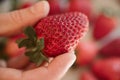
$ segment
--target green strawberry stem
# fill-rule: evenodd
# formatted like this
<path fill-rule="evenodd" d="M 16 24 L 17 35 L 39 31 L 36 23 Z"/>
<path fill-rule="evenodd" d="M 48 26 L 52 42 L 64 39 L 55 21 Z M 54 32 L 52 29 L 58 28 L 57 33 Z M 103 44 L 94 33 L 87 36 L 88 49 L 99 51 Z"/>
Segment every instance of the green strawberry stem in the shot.
<path fill-rule="evenodd" d="M 17 42 L 19 46 L 19 48 L 23 47 L 27 47 L 25 48 L 27 49 L 25 54 L 27 55 L 25 56 L 28 56 L 31 62 L 36 63 L 37 66 L 41 65 L 44 61 L 48 62 L 48 58 L 47 57 L 43 55 L 43 51 L 42 51 L 44 48 L 44 38 L 38 39 L 34 29 L 31 27 L 27 27 L 24 31 L 24 32 L 27 37 L 27 38 L 22 39 L 18 40 L 17 41 Z"/>

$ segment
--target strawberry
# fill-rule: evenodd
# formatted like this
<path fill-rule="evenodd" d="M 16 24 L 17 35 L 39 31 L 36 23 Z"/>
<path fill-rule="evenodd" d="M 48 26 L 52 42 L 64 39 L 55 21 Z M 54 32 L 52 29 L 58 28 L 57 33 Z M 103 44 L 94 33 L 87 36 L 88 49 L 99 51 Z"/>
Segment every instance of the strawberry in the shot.
<path fill-rule="evenodd" d="M 69 6 L 69 10 L 67 10 L 71 12 L 72 11 L 78 11 L 83 13 L 86 14 L 89 19 L 90 19 L 92 12 L 92 5 L 90 0 L 70 0 Z"/>
<path fill-rule="evenodd" d="M 104 46 L 100 51 L 100 53 L 101 53 L 105 56 L 120 56 L 120 38 L 119 38 L 117 39 L 116 39 Z"/>
<path fill-rule="evenodd" d="M 106 16 L 105 14 L 100 14 L 97 18 L 95 24 L 94 25 L 93 36 L 96 40 L 100 40 L 101 39 L 110 33 L 116 26 L 116 20 L 114 18 Z"/>
<path fill-rule="evenodd" d="M 80 80 L 99 80 L 90 72 L 86 72 L 88 71 L 84 72 L 81 74 Z"/>
<path fill-rule="evenodd" d="M 107 59 L 99 60 L 97 61 L 93 64 L 92 69 L 96 76 L 97 76 L 101 79 L 99 80 L 103 79 L 101 80 L 120 80 L 120 58 L 109 58 L 111 59 Z"/>
<path fill-rule="evenodd" d="M 75 47 L 78 43 L 80 38 L 85 34 L 88 29 L 88 21 L 86 16 L 80 13 L 76 12 L 72 13 L 67 13 L 59 15 L 47 17 L 43 19 L 39 22 L 35 28 L 36 32 L 39 37 L 44 37 L 45 41 L 45 46 L 44 50 L 43 50 L 46 55 L 52 57 L 54 57 L 60 54 L 65 53 L 75 48 Z"/>
<path fill-rule="evenodd" d="M 76 49 L 76 56 L 77 54 L 76 64 L 79 66 L 83 66 L 89 64 L 91 63 L 89 62 L 93 62 L 92 61 L 95 57 L 98 51 L 97 46 L 95 43 L 96 42 L 90 41 L 86 41 L 82 42 L 79 42 L 79 43 Z"/>
<path fill-rule="evenodd" d="M 88 27 L 89 23 L 87 17 L 83 14 L 79 12 L 70 12 L 72 13 L 68 13 L 57 15 L 49 16 L 40 20 L 36 26 L 34 27 L 36 32 L 35 34 L 34 31 L 32 28 L 33 27 L 28 27 L 25 31 L 28 37 L 28 39 L 22 40 L 19 45 L 19 47 L 21 47 L 25 46 L 29 49 L 27 53 L 26 51 L 26 55 L 30 57 L 32 59 L 30 60 L 39 64 L 37 65 L 41 64 L 41 62 L 45 60 L 43 59 L 47 60 L 46 56 L 49 57 L 55 57 L 61 54 L 65 53 L 74 49 L 76 49 L 75 48 L 79 41 L 85 34 L 88 30 Z M 42 59 L 42 61 L 41 60 L 38 59 Z M 40 58 L 43 57 L 45 58 Z M 38 39 L 37 37 L 38 35 Z"/>
<path fill-rule="evenodd" d="M 50 0 L 48 1 L 50 6 L 50 10 L 49 15 L 52 15 L 61 13 L 61 10 L 60 5 L 58 0 Z"/>

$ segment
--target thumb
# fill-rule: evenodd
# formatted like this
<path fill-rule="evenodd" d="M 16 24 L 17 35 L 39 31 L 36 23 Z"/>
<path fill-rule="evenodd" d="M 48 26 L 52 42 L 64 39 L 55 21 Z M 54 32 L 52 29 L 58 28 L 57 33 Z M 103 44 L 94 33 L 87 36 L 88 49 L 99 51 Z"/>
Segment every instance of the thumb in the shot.
<path fill-rule="evenodd" d="M 29 26 L 33 24 L 39 20 L 39 19 L 44 17 L 48 14 L 49 10 L 49 6 L 47 1 L 41 1 L 37 3 L 31 7 L 25 9 L 19 10 L 14 11 L 9 13 L 0 14 L 0 36 L 5 36 L 12 35 L 21 31 L 21 30 L 27 26 Z"/>

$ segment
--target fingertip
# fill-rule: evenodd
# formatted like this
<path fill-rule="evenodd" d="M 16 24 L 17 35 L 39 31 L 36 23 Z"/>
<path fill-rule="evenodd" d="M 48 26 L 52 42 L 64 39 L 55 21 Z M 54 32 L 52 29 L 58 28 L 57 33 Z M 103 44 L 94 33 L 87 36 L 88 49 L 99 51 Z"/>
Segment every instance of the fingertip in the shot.
<path fill-rule="evenodd" d="M 71 51 L 67 53 L 66 52 L 66 56 L 68 56 L 68 58 L 74 62 L 76 60 L 76 56 L 74 51 Z"/>
<path fill-rule="evenodd" d="M 46 13 L 45 16 L 48 15 L 50 9 L 49 4 L 47 1 L 41 1 L 42 4 L 43 2 L 44 9 L 44 13 Z"/>
<path fill-rule="evenodd" d="M 41 1 L 37 3 L 31 7 L 30 6 L 30 11 L 37 16 L 38 16 L 42 17 L 40 16 L 45 17 L 49 12 L 49 3 L 47 1 L 43 0 L 44 1 Z M 42 10 L 41 11 L 41 9 L 42 9 Z"/>

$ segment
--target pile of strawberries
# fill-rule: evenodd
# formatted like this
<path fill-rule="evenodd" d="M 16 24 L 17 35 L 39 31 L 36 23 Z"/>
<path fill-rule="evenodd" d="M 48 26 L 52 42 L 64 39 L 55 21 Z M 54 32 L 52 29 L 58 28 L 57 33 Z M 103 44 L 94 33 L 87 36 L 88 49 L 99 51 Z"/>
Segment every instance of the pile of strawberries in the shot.
<path fill-rule="evenodd" d="M 48 1 L 50 5 L 50 11 L 48 17 L 45 18 L 41 20 L 40 21 L 34 28 L 37 34 L 36 34 L 38 38 L 40 38 L 44 36 L 45 44 L 43 51 L 47 57 L 54 57 L 66 52 L 75 48 L 74 46 L 78 45 L 76 46 L 75 52 L 77 57 L 76 61 L 74 65 L 77 69 L 81 68 L 85 68 L 80 76 L 79 80 L 120 80 L 120 36 L 117 37 L 113 39 L 114 35 L 120 35 L 111 33 L 117 29 L 117 28 L 120 29 L 118 25 L 118 20 L 115 16 L 111 14 L 101 10 L 99 14 L 97 14 L 93 11 L 94 9 L 93 5 L 92 4 L 92 0 L 48 0 Z M 21 34 L 10 38 L 7 43 L 6 50 L 7 54 L 11 57 L 16 57 L 14 56 L 21 55 L 17 53 L 23 53 L 25 52 L 25 48 L 18 48 L 18 46 L 15 41 L 17 39 L 23 37 L 25 37 L 25 35 Z M 84 35 L 88 30 L 88 20 L 89 18 L 90 25 L 89 34 L 92 35 L 90 38 L 86 39 L 83 41 L 78 42 L 79 39 L 84 36 Z M 32 3 L 24 3 L 26 4 L 22 4 L 20 8 L 26 8 L 32 5 Z M 88 19 L 84 16 L 87 15 Z M 10 46 L 15 46 L 13 50 L 13 47 Z M 113 34 L 112 35 L 112 36 L 109 35 Z M 70 35 L 72 36 L 67 36 Z"/>

